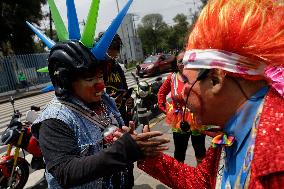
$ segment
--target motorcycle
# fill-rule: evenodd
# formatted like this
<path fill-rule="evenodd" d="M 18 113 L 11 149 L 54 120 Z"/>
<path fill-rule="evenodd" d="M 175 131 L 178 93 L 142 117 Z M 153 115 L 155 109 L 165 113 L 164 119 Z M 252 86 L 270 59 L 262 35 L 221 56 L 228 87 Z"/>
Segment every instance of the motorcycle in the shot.
<path fill-rule="evenodd" d="M 151 84 L 145 81 L 139 81 L 138 77 L 133 73 L 131 73 L 136 82 L 137 86 L 136 90 L 133 87 L 132 91 L 134 91 L 135 104 L 133 109 L 132 110 L 131 115 L 132 113 L 132 119 L 135 123 L 135 125 L 139 127 L 141 124 L 144 125 L 149 125 L 149 120 L 160 113 L 158 106 L 158 100 L 157 95 L 160 88 L 163 82 L 161 77 L 159 77 Z"/>
<path fill-rule="evenodd" d="M 29 175 L 29 169 L 30 165 L 25 158 L 25 151 L 33 155 L 31 163 L 31 168 L 38 170 L 39 169 L 45 168 L 43 157 L 37 139 L 32 136 L 31 129 L 31 124 L 36 117 L 36 115 L 40 108 L 35 106 L 32 106 L 30 111 L 27 114 L 27 118 L 25 122 L 21 122 L 21 114 L 19 110 L 15 110 L 14 104 L 14 100 L 11 96 L 10 101 L 12 105 L 14 113 L 13 112 L 12 118 L 6 129 L 2 134 L 1 139 L 2 145 L 7 145 L 7 150 L 5 154 L 1 157 L 0 164 L 0 188 L 18 189 L 22 189 L 25 185 L 28 179 Z M 22 150 L 24 157 L 20 157 L 20 148 Z M 14 151 L 14 153 L 11 152 Z"/>

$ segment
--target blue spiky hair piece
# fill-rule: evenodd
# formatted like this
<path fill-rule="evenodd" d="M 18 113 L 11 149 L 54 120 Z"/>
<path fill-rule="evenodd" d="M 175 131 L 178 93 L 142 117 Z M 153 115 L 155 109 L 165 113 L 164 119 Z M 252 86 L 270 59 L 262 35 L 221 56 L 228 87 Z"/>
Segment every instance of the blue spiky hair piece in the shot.
<path fill-rule="evenodd" d="M 51 10 L 52 15 L 59 41 L 76 40 L 80 41 L 84 46 L 88 47 L 93 54 L 97 60 L 104 60 L 106 57 L 106 53 L 111 43 L 129 8 L 133 1 L 134 0 L 129 0 L 122 10 L 119 13 L 108 28 L 101 39 L 94 45 L 94 36 L 96 27 L 99 5 L 100 0 L 92 0 L 92 1 L 87 20 L 82 36 L 80 32 L 79 25 L 74 0 L 66 0 L 67 11 L 68 25 L 68 33 L 59 12 L 53 0 L 48 0 L 48 3 Z M 56 43 L 45 35 L 38 29 L 34 26 L 31 23 L 27 22 L 28 25 L 41 40 L 46 44 L 50 50 Z"/>

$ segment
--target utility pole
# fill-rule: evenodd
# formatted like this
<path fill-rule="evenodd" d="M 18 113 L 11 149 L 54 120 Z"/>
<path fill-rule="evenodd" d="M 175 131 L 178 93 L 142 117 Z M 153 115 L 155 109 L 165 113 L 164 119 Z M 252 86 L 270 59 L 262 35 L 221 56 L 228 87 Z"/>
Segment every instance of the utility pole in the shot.
<path fill-rule="evenodd" d="M 119 14 L 120 11 L 118 1 L 119 0 L 116 0 L 117 10 Z"/>
<path fill-rule="evenodd" d="M 53 35 L 52 22 L 51 10 L 49 7 L 49 19 L 50 33 L 50 39 L 53 39 Z"/>

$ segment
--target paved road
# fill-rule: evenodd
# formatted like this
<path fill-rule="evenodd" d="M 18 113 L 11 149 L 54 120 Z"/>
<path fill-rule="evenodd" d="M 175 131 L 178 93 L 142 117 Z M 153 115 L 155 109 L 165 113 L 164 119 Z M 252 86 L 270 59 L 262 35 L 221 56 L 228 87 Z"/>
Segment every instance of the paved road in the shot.
<path fill-rule="evenodd" d="M 29 110 L 30 106 L 33 105 L 41 107 L 41 110 L 46 104 L 46 103 L 50 101 L 54 94 L 54 92 L 51 92 L 47 93 L 31 97 L 20 99 L 15 102 L 15 108 L 21 112 L 22 114 L 23 112 L 22 120 L 25 120 L 25 112 Z M 43 177 L 44 170 L 35 171 L 31 170 L 30 171 L 30 176 L 25 188 L 32 188 L 36 189 L 47 188 L 45 181 Z M 10 103 L 3 103 L 5 104 L 0 104 L 0 135 L 6 128 L 6 126 L 9 122 L 11 118 L 13 111 L 12 107 Z M 133 77 L 130 72 L 126 73 L 127 84 L 128 82 L 128 87 L 135 87 L 136 83 Z M 150 77 L 152 78 L 148 78 L 138 79 L 141 81 L 147 81 L 147 82 L 151 83 L 157 78 L 155 77 Z M 1 146 L 0 149 L 0 154 L 3 154 L 6 150 L 5 146 Z M 26 159 L 30 162 L 32 157 L 31 155 L 26 155 Z M 165 80 L 165 77 L 169 74 L 167 73 L 166 73 L 161 75 Z"/>

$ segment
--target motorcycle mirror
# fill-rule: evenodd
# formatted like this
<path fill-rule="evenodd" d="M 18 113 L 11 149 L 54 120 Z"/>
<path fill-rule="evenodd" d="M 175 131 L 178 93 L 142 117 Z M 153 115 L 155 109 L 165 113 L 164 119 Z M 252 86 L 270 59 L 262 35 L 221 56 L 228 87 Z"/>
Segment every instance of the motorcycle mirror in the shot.
<path fill-rule="evenodd" d="M 13 110 L 15 114 L 16 112 L 14 105 L 15 101 L 13 97 L 14 96 L 10 96 L 9 102 L 12 104 Z"/>

